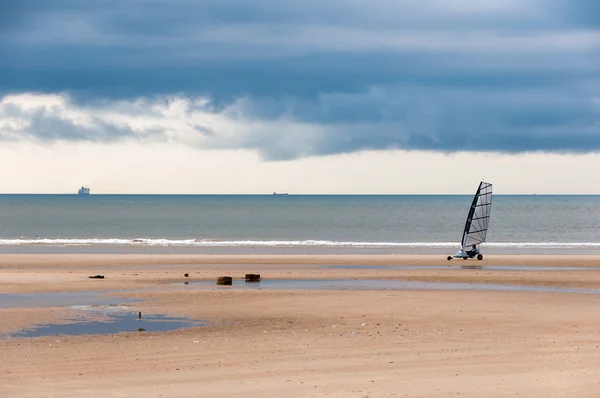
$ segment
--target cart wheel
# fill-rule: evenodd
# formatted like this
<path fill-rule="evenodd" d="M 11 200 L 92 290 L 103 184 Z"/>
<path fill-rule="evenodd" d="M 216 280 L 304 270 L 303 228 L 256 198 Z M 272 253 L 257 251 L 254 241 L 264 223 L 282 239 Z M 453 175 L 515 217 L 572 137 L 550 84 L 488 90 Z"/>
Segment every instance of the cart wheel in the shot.
<path fill-rule="evenodd" d="M 463 260 L 467 260 L 469 258 L 467 257 L 463 257 L 462 256 Z"/>
<path fill-rule="evenodd" d="M 483 255 L 482 254 L 478 254 L 477 257 L 478 260 L 482 260 L 483 259 Z"/>
<path fill-rule="evenodd" d="M 452 256 L 448 256 L 447 259 L 448 261 L 452 260 Z"/>

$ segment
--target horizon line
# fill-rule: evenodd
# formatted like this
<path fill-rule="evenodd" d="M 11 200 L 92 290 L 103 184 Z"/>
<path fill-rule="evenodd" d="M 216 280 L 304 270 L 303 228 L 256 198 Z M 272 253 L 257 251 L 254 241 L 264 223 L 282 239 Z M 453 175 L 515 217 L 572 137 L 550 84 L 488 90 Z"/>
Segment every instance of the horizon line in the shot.
<path fill-rule="evenodd" d="M 465 193 L 287 193 L 227 193 L 93 193 L 82 195 L 75 193 L 64 193 L 56 192 L 54 193 L 0 193 L 0 196 L 21 195 L 21 196 L 30 195 L 52 195 L 75 196 L 162 196 L 442 196 L 454 196 L 472 195 L 475 194 L 471 192 Z M 494 193 L 494 196 L 600 196 L 600 193 Z"/>

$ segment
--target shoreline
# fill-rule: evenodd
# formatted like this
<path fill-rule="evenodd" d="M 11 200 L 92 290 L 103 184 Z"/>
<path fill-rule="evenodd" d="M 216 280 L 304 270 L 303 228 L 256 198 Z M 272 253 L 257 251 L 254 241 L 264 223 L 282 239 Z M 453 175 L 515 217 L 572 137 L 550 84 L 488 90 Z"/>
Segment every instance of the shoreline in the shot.
<path fill-rule="evenodd" d="M 62 254 L 115 255 L 135 254 L 144 255 L 163 255 L 168 254 L 193 255 L 351 255 L 454 255 L 460 248 L 460 244 L 445 242 L 420 242 L 397 244 L 347 245 L 342 242 L 338 244 L 296 244 L 292 243 L 279 245 L 273 242 L 265 242 L 268 244 L 210 245 L 150 244 L 67 244 L 35 244 L 13 245 L 4 243 L 0 245 L 0 255 L 11 254 L 24 254 L 53 255 Z M 490 243 L 480 248 L 483 255 L 545 255 L 564 256 L 595 255 L 600 253 L 600 243 L 584 242 L 510 243 Z"/>
<path fill-rule="evenodd" d="M 375 279 L 429 282 L 476 283 L 564 287 L 575 288 L 600 289 L 600 255 L 584 255 L 564 257 L 544 255 L 487 255 L 482 261 L 454 259 L 450 261 L 438 255 L 179 255 L 141 255 L 137 254 L 115 255 L 62 254 L 58 255 L 0 255 L 0 292 L 13 294 L 24 293 L 84 291 L 91 289 L 111 290 L 148 289 L 163 287 L 168 283 L 203 281 L 215 280 L 219 276 L 230 276 L 241 279 L 247 273 L 261 273 L 264 279 Z M 106 279 L 94 280 L 87 277 L 99 274 L 105 275 Z M 189 274 L 190 278 L 183 278 L 185 273 Z"/>
<path fill-rule="evenodd" d="M 575 264 L 579 266 L 600 266 L 600 253 L 596 254 L 557 255 L 553 254 L 485 254 L 484 260 L 480 261 L 473 259 L 466 260 L 454 259 L 450 262 L 446 260 L 447 255 L 429 254 L 230 254 L 190 254 L 174 253 L 170 254 L 136 253 L 109 253 L 103 254 L 73 253 L 41 254 L 21 253 L 2 253 L 0 257 L 0 269 L 17 265 L 43 265 L 47 263 L 54 265 L 59 262 L 74 265 L 80 261 L 91 262 L 95 264 L 112 265 L 119 265 L 123 260 L 129 264 L 188 264 L 201 262 L 207 264 L 253 264 L 257 263 L 274 264 L 343 264 L 347 263 L 381 265 L 431 265 L 448 264 L 453 265 L 457 263 L 465 264 L 484 265 L 510 264 L 539 265 Z"/>

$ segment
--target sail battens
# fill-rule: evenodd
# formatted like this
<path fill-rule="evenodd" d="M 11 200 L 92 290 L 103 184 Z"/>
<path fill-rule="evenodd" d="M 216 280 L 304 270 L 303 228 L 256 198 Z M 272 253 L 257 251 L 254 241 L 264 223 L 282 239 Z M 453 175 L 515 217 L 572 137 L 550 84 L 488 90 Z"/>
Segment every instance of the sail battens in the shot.
<path fill-rule="evenodd" d="M 483 232 L 487 231 L 487 229 L 483 229 L 479 230 L 475 230 L 469 233 L 469 235 L 470 235 Z"/>
<path fill-rule="evenodd" d="M 486 238 L 491 209 L 492 195 L 492 184 L 482 181 L 479 186 L 473 199 L 471 207 L 468 214 L 463 234 L 462 243 L 463 248 L 485 242 Z"/>

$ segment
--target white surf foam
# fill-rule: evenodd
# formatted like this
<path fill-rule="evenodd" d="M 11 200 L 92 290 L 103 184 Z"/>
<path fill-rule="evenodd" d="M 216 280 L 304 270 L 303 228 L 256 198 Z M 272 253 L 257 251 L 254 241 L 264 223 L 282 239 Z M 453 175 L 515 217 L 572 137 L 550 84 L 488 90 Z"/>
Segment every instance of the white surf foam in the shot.
<path fill-rule="evenodd" d="M 0 246 L 123 246 L 193 247 L 341 247 L 374 248 L 391 248 L 396 247 L 417 248 L 422 247 L 436 248 L 457 247 L 460 243 L 454 242 L 382 242 L 311 240 L 224 240 L 194 239 L 136 238 L 132 239 L 114 238 L 97 238 L 89 239 L 39 238 L 35 239 L 18 238 L 14 239 L 0 239 Z M 600 242 L 491 242 L 483 244 L 483 247 L 504 248 L 600 248 Z"/>

